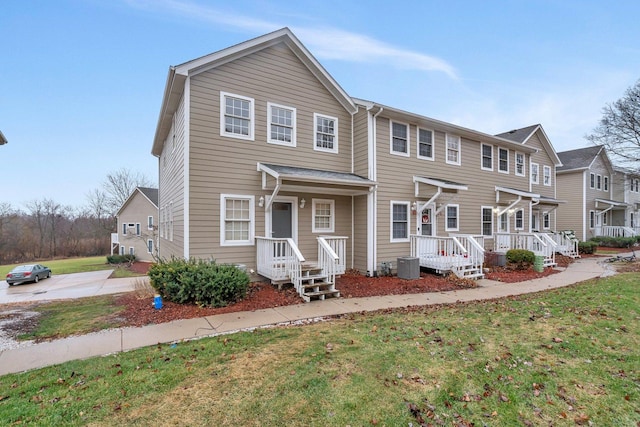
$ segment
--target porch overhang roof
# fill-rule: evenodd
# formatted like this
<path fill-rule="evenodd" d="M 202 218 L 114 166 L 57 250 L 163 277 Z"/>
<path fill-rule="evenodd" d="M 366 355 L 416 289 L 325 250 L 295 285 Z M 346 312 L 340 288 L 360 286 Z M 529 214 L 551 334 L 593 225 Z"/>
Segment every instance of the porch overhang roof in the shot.
<path fill-rule="evenodd" d="M 498 210 L 497 216 L 500 216 L 508 211 L 510 216 L 513 211 L 512 211 L 520 202 L 525 201 L 530 201 L 539 200 L 541 196 L 539 194 L 507 187 L 495 186 L 496 196 L 496 203 L 509 204 L 503 208 Z M 500 193 L 505 193 L 513 196 L 517 196 L 516 200 L 511 199 L 501 202 L 500 197 Z"/>
<path fill-rule="evenodd" d="M 307 193 L 314 192 L 337 195 L 362 195 L 370 192 L 376 187 L 377 183 L 373 181 L 355 174 L 350 173 L 272 164 L 257 162 L 257 170 L 262 173 L 262 186 L 264 190 L 269 190 L 303 192 Z M 267 176 L 271 176 L 275 181 L 275 187 L 270 187 L 267 182 Z"/>
<path fill-rule="evenodd" d="M 597 208 L 600 203 L 607 205 L 609 209 L 616 208 L 626 208 L 630 206 L 628 203 L 615 201 L 606 199 L 602 199 L 596 198 L 595 200 Z"/>
<path fill-rule="evenodd" d="M 424 184 L 433 186 L 437 188 L 436 192 L 434 194 L 430 194 L 429 200 L 423 203 L 415 202 L 415 207 L 418 212 L 422 212 L 426 207 L 435 203 L 437 199 L 441 196 L 445 189 L 447 193 L 452 193 L 456 194 L 461 190 L 468 190 L 468 186 L 465 184 L 457 183 L 452 181 L 440 179 L 417 176 L 413 176 L 413 180 L 415 188 L 415 197 L 420 197 L 419 184 Z M 444 207 L 444 204 L 436 212 L 437 215 Z"/>

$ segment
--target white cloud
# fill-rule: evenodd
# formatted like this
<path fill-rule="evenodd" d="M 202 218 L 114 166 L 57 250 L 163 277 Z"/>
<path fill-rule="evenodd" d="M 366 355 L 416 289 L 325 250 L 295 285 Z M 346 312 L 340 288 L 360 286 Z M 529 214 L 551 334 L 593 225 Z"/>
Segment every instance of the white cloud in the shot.
<path fill-rule="evenodd" d="M 351 61 L 391 65 L 397 68 L 443 73 L 453 79 L 457 78 L 455 68 L 444 60 L 422 53 L 398 48 L 386 43 L 364 35 L 328 27 L 314 28 L 299 26 L 294 27 L 289 26 L 311 52 L 318 58 L 353 62 Z M 147 10 L 164 11 L 177 14 L 189 18 L 251 32 L 267 33 L 286 26 L 278 23 L 253 18 L 235 13 L 229 13 L 223 10 L 187 1 L 175 0 L 125 0 L 130 6 Z"/>

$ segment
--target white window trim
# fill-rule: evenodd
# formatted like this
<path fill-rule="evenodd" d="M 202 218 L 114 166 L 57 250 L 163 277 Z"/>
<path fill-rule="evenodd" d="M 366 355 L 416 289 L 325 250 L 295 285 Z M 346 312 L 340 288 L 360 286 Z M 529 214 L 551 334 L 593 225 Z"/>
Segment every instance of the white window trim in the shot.
<path fill-rule="evenodd" d="M 501 147 L 498 147 L 498 160 L 497 158 L 498 164 L 498 171 L 499 173 L 508 174 L 510 173 L 510 167 L 509 162 L 510 158 L 509 154 L 509 150 Z M 505 151 L 507 155 L 506 160 L 506 170 L 501 169 L 501 160 L 500 153 Z"/>
<path fill-rule="evenodd" d="M 273 144 L 292 147 L 296 147 L 296 135 L 297 129 L 296 108 L 279 104 L 268 102 L 267 105 L 267 143 Z M 292 131 L 291 138 L 291 142 L 286 142 L 271 138 L 271 126 L 273 125 L 272 118 L 272 107 L 283 109 L 291 111 L 292 126 L 291 127 Z"/>
<path fill-rule="evenodd" d="M 313 198 L 312 201 L 312 233 L 335 233 L 335 200 L 329 199 L 317 199 Z M 316 203 L 330 204 L 330 227 L 325 229 L 316 227 Z"/>
<path fill-rule="evenodd" d="M 250 246 L 254 245 L 255 235 L 255 196 L 251 195 L 229 194 L 220 194 L 220 246 Z M 226 207 L 226 199 L 234 199 L 249 200 L 249 231 L 247 240 L 235 241 L 227 241 L 225 237 L 226 235 L 225 223 Z"/>
<path fill-rule="evenodd" d="M 153 230 L 154 226 L 154 217 L 152 216 L 148 216 L 147 225 L 147 230 Z"/>
<path fill-rule="evenodd" d="M 121 255 L 125 255 L 126 249 L 127 248 L 123 245 L 119 247 L 121 248 L 120 249 L 119 254 Z"/>
<path fill-rule="evenodd" d="M 524 230 L 525 224 L 524 209 L 517 209 L 514 213 L 514 230 Z M 522 214 L 522 224 L 519 228 L 518 225 L 518 220 L 517 216 L 520 211 Z"/>
<path fill-rule="evenodd" d="M 135 257 L 135 249 L 132 245 L 130 248 L 129 246 L 129 252 L 128 254 L 130 255 L 134 255 Z"/>
<path fill-rule="evenodd" d="M 153 251 L 153 240 L 151 239 L 147 239 L 147 253 L 151 254 Z"/>
<path fill-rule="evenodd" d="M 589 229 L 591 230 L 595 228 L 597 226 L 596 213 L 594 210 L 590 210 L 589 213 Z"/>
<path fill-rule="evenodd" d="M 546 186 L 551 186 L 552 184 L 552 180 L 551 167 L 544 164 L 543 169 L 543 184 Z"/>
<path fill-rule="evenodd" d="M 491 206 L 481 206 L 480 214 L 481 218 L 480 225 L 481 235 L 485 238 L 493 238 L 494 236 L 494 214 L 493 207 Z M 486 209 L 490 210 L 491 214 L 491 233 L 490 235 L 486 235 L 482 234 L 483 232 L 483 227 L 484 223 L 483 218 L 483 213 L 485 209 Z"/>
<path fill-rule="evenodd" d="M 445 133 L 445 160 L 447 164 L 457 165 L 461 165 L 462 144 L 461 137 L 453 134 Z M 458 152 L 457 158 L 457 162 L 450 161 L 448 156 L 449 148 L 449 137 L 453 138 L 457 138 L 458 146 L 456 151 Z"/>
<path fill-rule="evenodd" d="M 389 128 L 390 142 L 390 154 L 406 157 L 410 157 L 410 124 L 402 122 L 393 120 L 391 120 Z M 393 149 L 393 124 L 396 124 L 405 126 L 407 130 L 406 152 L 396 151 Z"/>
<path fill-rule="evenodd" d="M 530 164 L 531 178 L 531 183 L 534 184 L 539 184 L 539 179 L 540 171 L 539 164 L 537 163 L 532 163 Z M 534 173 L 533 175 L 534 166 L 537 171 L 535 177 L 535 181 L 534 178 Z"/>
<path fill-rule="evenodd" d="M 220 94 L 220 135 L 226 137 L 254 141 L 255 116 L 255 99 L 248 97 L 239 95 L 221 91 Z M 250 103 L 249 131 L 249 135 L 243 135 L 234 133 L 226 132 L 225 127 L 225 119 L 226 103 L 225 101 L 226 97 L 236 98 L 244 100 Z"/>
<path fill-rule="evenodd" d="M 595 189 L 595 184 L 596 178 L 595 180 L 595 175 L 594 173 L 590 173 L 589 180 L 590 178 L 589 188 L 591 189 Z"/>
<path fill-rule="evenodd" d="M 516 163 L 515 168 L 515 175 L 518 176 L 526 176 L 526 168 L 525 157 L 524 153 L 519 152 L 515 152 L 515 159 Z M 522 172 L 518 174 L 518 165 L 517 160 L 519 155 L 522 156 L 522 164 L 521 162 L 522 168 Z"/>
<path fill-rule="evenodd" d="M 417 144 L 416 146 L 417 158 L 427 160 L 433 161 L 435 158 L 435 133 L 432 129 L 417 127 Z M 420 155 L 420 131 L 426 131 L 431 133 L 431 157 Z"/>
<path fill-rule="evenodd" d="M 494 164 L 493 157 L 494 146 L 490 144 L 481 143 L 481 152 L 480 150 L 481 157 L 481 170 L 489 171 L 493 171 L 494 170 L 493 165 Z M 491 161 L 491 166 L 488 168 L 484 166 L 484 157 L 485 159 L 484 152 L 484 147 L 489 147 L 491 150 L 491 157 L 490 155 Z"/>
<path fill-rule="evenodd" d="M 501 215 L 496 217 L 497 225 L 496 224 L 497 230 L 497 232 L 502 233 L 510 233 L 510 223 L 509 216 L 507 212 L 506 212 Z M 500 227 L 501 223 L 501 218 L 505 218 L 504 224 L 506 225 L 506 229 L 504 230 L 503 231 Z"/>
<path fill-rule="evenodd" d="M 127 235 L 127 231 L 128 225 L 127 223 L 123 223 L 122 226 L 122 230 L 121 230 L 123 235 Z"/>
<path fill-rule="evenodd" d="M 549 212 L 543 212 L 542 215 L 542 229 L 545 230 L 549 230 L 551 227 L 551 213 Z M 548 219 L 548 224 L 545 224 L 545 218 Z"/>
<path fill-rule="evenodd" d="M 459 231 L 460 223 L 460 211 L 459 204 L 448 204 L 445 208 L 445 231 Z M 449 227 L 448 218 L 449 220 L 448 210 L 449 207 L 455 207 L 457 212 L 456 219 L 456 226 L 455 228 L 451 228 Z"/>
<path fill-rule="evenodd" d="M 603 190 L 606 192 L 610 191 L 609 190 L 609 178 L 608 176 L 604 176 L 603 179 Z"/>
<path fill-rule="evenodd" d="M 410 206 L 410 202 L 406 201 L 396 201 L 392 200 L 390 203 L 390 242 L 410 242 L 410 225 L 411 215 Z M 393 226 L 394 220 L 393 213 L 394 215 L 393 208 L 394 205 L 403 205 L 406 207 L 407 215 L 407 238 L 394 238 L 393 233 Z"/>
<path fill-rule="evenodd" d="M 596 179 L 596 189 L 598 190 L 602 190 L 602 176 L 599 174 L 597 174 Z"/>
<path fill-rule="evenodd" d="M 339 135 L 338 126 L 338 118 L 327 115 L 326 114 L 314 113 L 313 118 L 313 146 L 315 151 L 319 151 L 331 153 L 338 153 L 338 133 Z M 334 134 L 333 149 L 326 148 L 317 146 L 317 118 L 323 118 L 335 121 L 334 122 Z"/>

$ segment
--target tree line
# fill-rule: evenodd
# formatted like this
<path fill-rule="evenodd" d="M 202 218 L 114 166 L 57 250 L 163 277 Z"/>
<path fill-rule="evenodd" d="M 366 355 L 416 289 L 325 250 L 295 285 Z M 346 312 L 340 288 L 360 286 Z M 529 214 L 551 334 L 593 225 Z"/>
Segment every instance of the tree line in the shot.
<path fill-rule="evenodd" d="M 110 251 L 110 234 L 116 231 L 116 213 L 124 203 L 137 186 L 152 186 L 151 181 L 143 175 L 125 169 L 121 169 L 108 174 L 101 187 L 87 194 L 87 205 L 79 208 L 63 205 L 50 198 L 35 199 L 25 202 L 23 210 L 6 202 L 0 201 L 0 264 L 18 263 L 42 259 L 65 257 L 107 255 Z"/>

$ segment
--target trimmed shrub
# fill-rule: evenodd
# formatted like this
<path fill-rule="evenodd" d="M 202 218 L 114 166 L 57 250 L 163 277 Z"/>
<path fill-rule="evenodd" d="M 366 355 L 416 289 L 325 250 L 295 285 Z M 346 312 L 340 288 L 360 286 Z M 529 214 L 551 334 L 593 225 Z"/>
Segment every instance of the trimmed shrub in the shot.
<path fill-rule="evenodd" d="M 246 296 L 250 280 L 248 274 L 233 265 L 227 264 L 218 264 L 214 261 L 196 260 L 192 259 L 186 260 L 173 258 L 168 261 L 161 261 L 151 266 L 148 273 L 152 287 L 162 296 L 168 300 L 178 303 L 193 303 L 200 306 L 213 307 L 222 307 L 240 300 Z"/>
<path fill-rule="evenodd" d="M 598 246 L 609 247 L 622 248 L 626 248 L 632 246 L 639 241 L 638 240 L 637 237 L 606 237 L 602 236 L 600 237 L 594 237 L 589 240 L 593 242 L 596 242 Z"/>
<path fill-rule="evenodd" d="M 525 269 L 529 268 L 534 264 L 535 260 L 535 254 L 531 251 L 523 249 L 512 249 L 507 251 L 506 256 L 508 264 L 515 265 L 519 269 Z"/>
<path fill-rule="evenodd" d="M 594 241 L 590 241 L 582 242 L 582 241 L 578 243 L 578 249 L 579 253 L 584 254 L 592 254 L 596 252 L 598 245 L 598 243 Z"/>
<path fill-rule="evenodd" d="M 107 262 L 110 264 L 120 264 L 124 263 L 133 262 L 135 261 L 135 255 L 129 254 L 122 255 L 118 254 L 113 255 L 107 256 Z"/>

